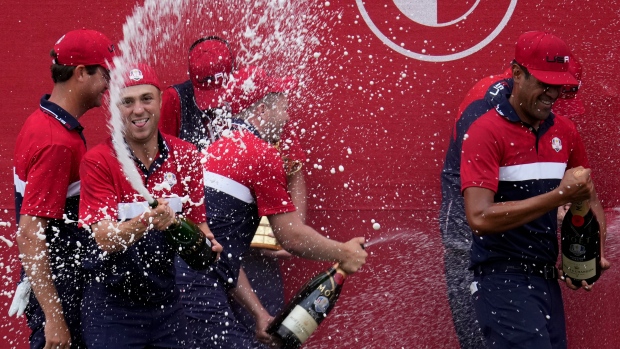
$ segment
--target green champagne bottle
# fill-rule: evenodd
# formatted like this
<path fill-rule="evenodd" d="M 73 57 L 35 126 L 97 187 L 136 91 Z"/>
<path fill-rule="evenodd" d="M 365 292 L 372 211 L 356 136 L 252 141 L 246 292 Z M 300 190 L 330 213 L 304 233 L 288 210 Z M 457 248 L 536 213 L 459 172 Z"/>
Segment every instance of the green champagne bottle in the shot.
<path fill-rule="evenodd" d="M 196 224 L 187 218 L 176 216 L 174 221 L 164 232 L 168 242 L 182 259 L 194 270 L 205 270 L 214 263 L 217 257 L 216 253 L 212 251 L 212 245 Z M 157 207 L 157 200 L 149 205 L 153 208 Z"/>
<path fill-rule="evenodd" d="M 276 317 L 267 330 L 269 334 L 277 338 L 281 343 L 281 349 L 298 349 L 305 342 L 334 307 L 339 296 L 346 276 L 346 273 L 336 265 L 326 271 L 316 276 L 307 282 Z"/>

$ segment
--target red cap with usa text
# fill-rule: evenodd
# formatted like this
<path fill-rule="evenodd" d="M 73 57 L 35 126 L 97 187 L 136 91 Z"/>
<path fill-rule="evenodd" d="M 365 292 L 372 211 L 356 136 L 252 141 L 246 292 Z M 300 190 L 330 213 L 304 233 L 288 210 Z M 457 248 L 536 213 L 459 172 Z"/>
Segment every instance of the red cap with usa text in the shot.
<path fill-rule="evenodd" d="M 518 39 L 515 50 L 515 61 L 526 68 L 534 77 L 545 84 L 554 85 L 577 85 L 578 81 L 575 78 L 569 71 L 569 65 L 571 54 L 570 50 L 564 41 L 550 33 L 535 31 L 523 33 Z"/>

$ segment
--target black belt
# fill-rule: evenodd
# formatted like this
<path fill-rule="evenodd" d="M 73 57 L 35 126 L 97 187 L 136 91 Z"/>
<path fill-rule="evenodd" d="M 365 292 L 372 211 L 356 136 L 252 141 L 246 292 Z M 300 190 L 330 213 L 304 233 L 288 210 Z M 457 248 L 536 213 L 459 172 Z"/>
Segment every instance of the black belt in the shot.
<path fill-rule="evenodd" d="M 517 262 L 494 262 L 478 265 L 474 267 L 474 276 L 482 276 L 497 273 L 522 273 L 547 279 L 557 279 L 559 275 L 558 271 L 554 265 L 540 264 Z"/>

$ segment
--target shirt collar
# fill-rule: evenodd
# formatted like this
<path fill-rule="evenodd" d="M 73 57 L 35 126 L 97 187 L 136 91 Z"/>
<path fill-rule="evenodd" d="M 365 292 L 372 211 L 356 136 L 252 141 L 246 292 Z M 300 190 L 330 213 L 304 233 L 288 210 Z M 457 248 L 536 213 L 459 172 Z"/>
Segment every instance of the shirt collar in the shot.
<path fill-rule="evenodd" d="M 148 169 L 146 167 L 133 153 L 130 148 L 132 158 L 136 164 L 143 172 L 147 177 L 154 172 L 160 167 L 161 167 L 169 155 L 169 148 L 162 134 L 158 131 L 158 156 Z"/>
<path fill-rule="evenodd" d="M 40 109 L 45 113 L 51 116 L 61 123 L 67 130 L 76 130 L 81 133 L 84 128 L 75 117 L 65 110 L 56 104 L 49 101 L 50 95 L 46 94 L 41 98 L 40 103 Z"/>

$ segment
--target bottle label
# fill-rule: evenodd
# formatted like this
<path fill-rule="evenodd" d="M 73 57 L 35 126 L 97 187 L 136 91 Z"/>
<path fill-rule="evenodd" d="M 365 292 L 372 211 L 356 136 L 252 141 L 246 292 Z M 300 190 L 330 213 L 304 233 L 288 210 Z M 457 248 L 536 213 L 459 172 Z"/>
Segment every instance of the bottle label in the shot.
<path fill-rule="evenodd" d="M 596 258 L 585 261 L 574 261 L 568 258 L 564 255 L 562 255 L 563 271 L 569 278 L 577 280 L 586 280 L 596 276 Z"/>
<path fill-rule="evenodd" d="M 318 324 L 312 316 L 302 307 L 297 305 L 286 318 L 281 324 L 291 331 L 299 340 L 303 344 L 316 329 L 318 326 Z"/>

